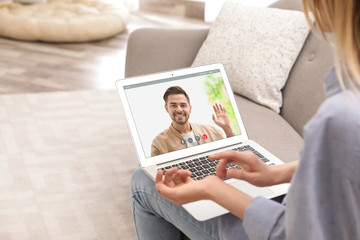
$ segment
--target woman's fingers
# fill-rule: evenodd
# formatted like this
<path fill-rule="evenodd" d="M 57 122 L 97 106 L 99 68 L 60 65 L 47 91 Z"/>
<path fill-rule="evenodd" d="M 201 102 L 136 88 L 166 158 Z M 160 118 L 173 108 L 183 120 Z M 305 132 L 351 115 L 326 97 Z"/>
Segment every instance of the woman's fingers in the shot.
<path fill-rule="evenodd" d="M 161 182 L 166 185 L 169 186 L 175 186 L 182 183 L 185 183 L 191 175 L 191 172 L 187 170 L 180 170 L 176 168 L 170 168 L 166 173 L 164 177 L 163 178 L 163 173 L 160 169 L 157 173 L 156 178 L 156 183 L 160 183 Z"/>
<path fill-rule="evenodd" d="M 177 169 L 176 168 L 173 168 L 169 169 L 166 173 L 163 181 L 165 185 L 169 185 L 173 183 L 173 179 L 176 173 L 177 173 Z"/>
<path fill-rule="evenodd" d="M 253 159 L 251 156 L 252 155 L 253 155 L 251 151 L 238 152 L 234 151 L 224 151 L 226 152 L 222 152 L 214 154 L 208 157 L 212 160 L 225 160 L 230 161 L 227 163 L 242 164 L 247 164 L 252 163 Z"/>
<path fill-rule="evenodd" d="M 228 163 L 230 163 L 229 160 L 227 160 L 223 159 L 225 160 L 220 160 L 216 168 L 216 175 L 221 179 L 225 179 L 227 174 L 227 172 L 226 168 Z"/>
<path fill-rule="evenodd" d="M 155 180 L 156 184 L 162 182 L 163 178 L 163 171 L 162 170 L 158 170 L 156 176 Z"/>
<path fill-rule="evenodd" d="M 228 152 L 223 152 L 215 154 L 208 157 L 212 160 L 220 160 L 216 169 L 217 176 L 222 179 L 225 179 L 226 175 L 233 178 L 241 179 L 256 185 L 262 185 L 268 183 L 268 173 L 269 175 L 268 167 L 255 155 L 250 151 L 241 152 L 231 151 L 226 151 Z M 226 168 L 229 163 L 232 163 L 241 167 L 243 170 L 232 169 L 226 170 Z"/>
<path fill-rule="evenodd" d="M 241 170 L 234 169 L 230 169 L 227 171 L 227 175 L 231 178 L 234 178 L 247 181 L 251 180 L 251 177 L 249 173 L 245 171 Z"/>
<path fill-rule="evenodd" d="M 190 177 L 191 176 L 191 172 L 187 170 L 178 170 L 174 176 L 173 177 L 173 181 L 175 185 L 178 185 L 184 183 L 188 181 L 188 177 Z"/>

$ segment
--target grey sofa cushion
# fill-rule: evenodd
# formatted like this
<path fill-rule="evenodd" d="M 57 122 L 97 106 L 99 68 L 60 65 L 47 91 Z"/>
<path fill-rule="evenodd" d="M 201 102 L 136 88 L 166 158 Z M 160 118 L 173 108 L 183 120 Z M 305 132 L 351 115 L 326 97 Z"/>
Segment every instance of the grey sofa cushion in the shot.
<path fill-rule="evenodd" d="M 282 118 L 276 113 L 268 108 L 262 106 L 240 96 L 236 95 L 235 99 L 239 108 L 242 118 L 245 124 L 245 127 L 250 139 L 254 140 L 264 147 L 283 161 L 286 162 L 294 161 L 299 159 L 299 151 L 301 150 L 303 141 L 301 136 Z"/>
<path fill-rule="evenodd" d="M 174 69 L 188 67 L 190 66 L 203 42 L 206 38 L 209 30 L 207 28 L 203 29 L 167 29 L 145 28 L 143 29 L 135 30 L 130 36 L 128 41 L 125 70 L 125 77 L 129 77 L 157 72 Z"/>
<path fill-rule="evenodd" d="M 283 106 L 280 114 L 289 122 L 300 135 L 302 135 L 304 126 L 315 113 L 318 108 L 325 98 L 323 87 L 323 81 L 327 73 L 333 65 L 333 56 L 330 48 L 323 39 L 311 33 L 289 76 L 287 83 L 283 91 Z"/>

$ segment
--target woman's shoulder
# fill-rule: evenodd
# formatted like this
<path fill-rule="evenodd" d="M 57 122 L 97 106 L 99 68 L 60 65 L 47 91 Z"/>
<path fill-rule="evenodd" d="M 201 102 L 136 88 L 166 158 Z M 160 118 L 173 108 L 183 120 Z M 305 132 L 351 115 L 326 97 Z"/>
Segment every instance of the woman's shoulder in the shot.
<path fill-rule="evenodd" d="M 326 99 L 320 107 L 318 112 L 317 112 L 316 116 L 322 116 L 325 122 L 326 120 L 330 126 L 335 127 L 339 127 L 345 125 L 350 128 L 360 129 L 360 95 L 351 90 L 345 90 L 347 91 L 342 91 Z"/>
<path fill-rule="evenodd" d="M 306 157 L 313 164 L 319 164 L 322 166 L 327 166 L 327 172 L 329 168 L 336 169 L 344 177 L 360 180 L 355 176 L 359 176 L 358 171 L 360 167 L 360 97 L 351 91 L 342 91 L 326 99 L 317 112 L 305 128 L 304 137 L 307 153 Z M 313 161 L 315 157 L 318 161 Z"/>
<path fill-rule="evenodd" d="M 338 142 L 338 143 L 351 142 L 356 145 L 356 144 L 360 145 L 360 96 L 353 92 L 354 91 L 341 91 L 329 97 L 323 102 L 314 116 L 305 127 L 304 136 L 307 140 L 320 142 L 329 141 L 333 143 Z M 337 140 L 339 141 L 332 141 Z"/>

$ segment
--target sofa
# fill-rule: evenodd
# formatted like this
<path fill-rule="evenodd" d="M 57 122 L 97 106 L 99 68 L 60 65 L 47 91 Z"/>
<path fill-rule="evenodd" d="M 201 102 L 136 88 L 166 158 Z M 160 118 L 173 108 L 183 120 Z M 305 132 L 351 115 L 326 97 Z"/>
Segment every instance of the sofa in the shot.
<path fill-rule="evenodd" d="M 298 160 L 303 141 L 303 127 L 314 114 L 321 103 L 325 99 L 322 82 L 327 73 L 333 66 L 333 51 L 319 34 L 315 34 L 311 32 L 308 36 L 291 70 L 285 85 L 282 90 L 283 104 L 279 114 L 242 96 L 234 94 L 249 137 L 263 146 L 279 158 L 285 162 Z M 129 77 L 191 66 L 200 48 L 207 37 L 209 29 L 138 29 L 131 34 L 128 41 L 125 71 L 125 76 Z M 302 11 L 301 0 L 279 0 L 269 7 Z"/>

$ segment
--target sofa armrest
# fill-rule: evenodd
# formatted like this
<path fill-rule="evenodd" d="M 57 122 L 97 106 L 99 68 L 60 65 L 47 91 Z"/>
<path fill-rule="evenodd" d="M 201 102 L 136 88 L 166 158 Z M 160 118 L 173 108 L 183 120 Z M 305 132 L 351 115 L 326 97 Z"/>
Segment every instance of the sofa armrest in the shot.
<path fill-rule="evenodd" d="M 135 31 L 130 34 L 127 47 L 125 70 L 125 77 L 129 77 L 156 72 L 180 68 L 189 67 L 192 63 L 203 42 L 206 38 L 208 33 L 208 29 L 159 29 L 143 28 Z"/>

